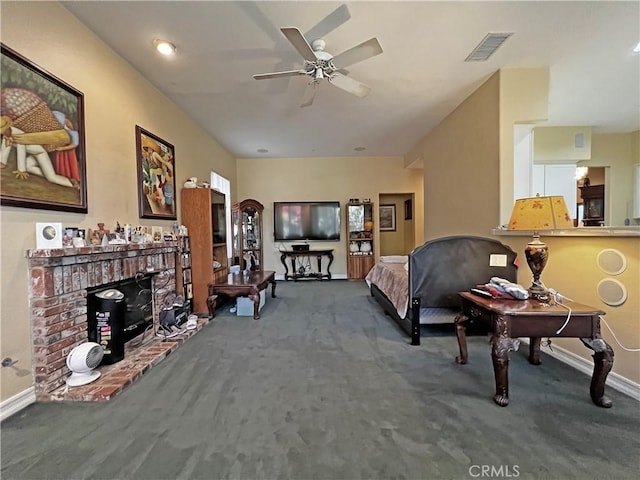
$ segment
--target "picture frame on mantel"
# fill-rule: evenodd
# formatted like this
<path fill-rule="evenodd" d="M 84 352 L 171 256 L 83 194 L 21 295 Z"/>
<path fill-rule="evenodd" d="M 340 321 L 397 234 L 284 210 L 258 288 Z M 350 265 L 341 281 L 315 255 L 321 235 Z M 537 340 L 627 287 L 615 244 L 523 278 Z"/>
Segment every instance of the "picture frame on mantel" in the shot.
<path fill-rule="evenodd" d="M 135 129 L 137 164 L 139 217 L 144 218 L 150 218 L 172 220 L 177 220 L 176 198 L 175 163 L 175 151 L 173 145 L 139 126 L 136 125 Z"/>
<path fill-rule="evenodd" d="M 396 231 L 396 208 L 395 204 L 389 204 L 385 205 L 380 205 L 379 210 L 379 227 L 380 231 Z"/>
<path fill-rule="evenodd" d="M 0 203 L 7 206 L 84 213 L 88 213 L 86 169 L 84 110 L 84 94 L 5 45 L 0 43 L 0 93 L 2 97 L 2 113 L 0 117 L 0 130 L 2 134 L 0 176 Z"/>

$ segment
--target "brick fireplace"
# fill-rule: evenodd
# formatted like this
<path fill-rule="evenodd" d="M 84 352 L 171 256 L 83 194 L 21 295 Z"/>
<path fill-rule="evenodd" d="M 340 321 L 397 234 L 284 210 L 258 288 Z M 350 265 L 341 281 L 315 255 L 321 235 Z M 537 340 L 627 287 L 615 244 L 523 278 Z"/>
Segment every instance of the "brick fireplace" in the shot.
<path fill-rule="evenodd" d="M 29 289 L 30 319 L 32 330 L 32 345 L 36 401 L 61 400 L 104 400 L 110 398 L 150 366 L 141 364 L 140 352 L 128 351 L 124 358 L 129 361 L 118 368 L 113 364 L 111 379 L 107 382 L 111 388 L 104 390 L 104 383 L 86 387 L 66 388 L 65 381 L 70 372 L 66 364 L 66 358 L 71 349 L 87 340 L 87 289 L 132 278 L 139 273 L 152 273 L 154 323 L 158 319 L 157 306 L 163 306 L 167 295 L 172 298 L 176 288 L 175 273 L 176 243 L 166 243 L 113 245 L 102 247 L 85 247 L 27 251 L 30 284 Z M 145 345 L 147 360 L 151 364 L 161 355 L 166 355 L 176 345 L 158 345 L 151 342 Z M 94 396 L 90 391 L 99 391 Z"/>

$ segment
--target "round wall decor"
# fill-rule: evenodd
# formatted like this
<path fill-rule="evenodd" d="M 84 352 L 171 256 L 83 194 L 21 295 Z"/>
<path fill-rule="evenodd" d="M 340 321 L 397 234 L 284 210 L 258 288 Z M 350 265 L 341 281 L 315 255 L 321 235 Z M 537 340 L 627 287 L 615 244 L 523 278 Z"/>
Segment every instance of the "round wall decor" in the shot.
<path fill-rule="evenodd" d="M 623 304 L 627 298 L 627 291 L 624 285 L 616 279 L 609 278 L 605 278 L 598 283 L 597 288 L 598 295 L 603 302 L 611 306 L 618 306 Z"/>
<path fill-rule="evenodd" d="M 598 265 L 602 271 L 610 275 L 617 275 L 625 271 L 627 264 L 626 256 L 616 249 L 604 249 L 597 254 L 597 261 Z"/>

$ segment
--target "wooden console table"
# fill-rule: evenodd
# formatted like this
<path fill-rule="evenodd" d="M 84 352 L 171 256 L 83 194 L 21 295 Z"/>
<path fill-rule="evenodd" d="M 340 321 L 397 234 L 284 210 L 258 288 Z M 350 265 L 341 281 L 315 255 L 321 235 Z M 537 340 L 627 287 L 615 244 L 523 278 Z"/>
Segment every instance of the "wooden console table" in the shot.
<path fill-rule="evenodd" d="M 614 353 L 612 349 L 602 338 L 600 332 L 600 317 L 604 312 L 592 307 L 574 302 L 566 302 L 561 305 L 546 303 L 531 299 L 523 301 L 485 298 L 466 292 L 461 292 L 462 311 L 454 320 L 460 353 L 456 360 L 457 364 L 466 364 L 468 358 L 465 328 L 465 322 L 470 319 L 490 325 L 492 333 L 491 342 L 492 348 L 491 353 L 495 378 L 496 392 L 493 398 L 498 405 L 507 406 L 509 402 L 508 393 L 508 375 L 509 351 L 517 349 L 518 337 L 530 337 L 529 363 L 536 365 L 540 364 L 540 349 L 541 337 L 563 337 L 580 338 L 584 345 L 593 350 L 594 370 L 590 387 L 590 396 L 595 405 L 606 408 L 611 407 L 612 401 L 604 395 L 606 377 L 612 369 Z M 564 325 L 569 313 L 568 307 L 572 310 L 569 320 L 561 331 L 557 333 Z"/>
<path fill-rule="evenodd" d="M 331 280 L 330 267 L 333 261 L 333 249 L 328 249 L 324 250 L 288 251 L 281 251 L 281 261 L 285 269 L 285 273 L 284 277 L 287 281 L 291 279 L 295 281 L 299 279 L 315 279 L 320 280 L 324 279 Z M 311 257 L 316 257 L 317 261 L 317 272 L 308 272 L 303 262 L 306 257 L 309 267 Z M 326 273 L 322 273 L 322 256 L 327 256 L 329 261 L 326 268 Z M 292 272 L 290 273 L 286 262 L 286 258 L 290 258 Z"/>
<path fill-rule="evenodd" d="M 225 295 L 233 298 L 241 296 L 247 296 L 254 302 L 254 313 L 253 317 L 256 321 L 260 318 L 259 311 L 260 295 L 260 291 L 266 289 L 270 282 L 272 286 L 271 294 L 272 298 L 276 297 L 275 291 L 276 287 L 275 276 L 275 271 L 250 271 L 246 273 L 243 272 L 228 274 L 225 282 L 213 283 L 208 284 L 208 295 L 207 304 L 210 317 L 214 319 L 215 313 L 216 299 L 217 295 Z"/>

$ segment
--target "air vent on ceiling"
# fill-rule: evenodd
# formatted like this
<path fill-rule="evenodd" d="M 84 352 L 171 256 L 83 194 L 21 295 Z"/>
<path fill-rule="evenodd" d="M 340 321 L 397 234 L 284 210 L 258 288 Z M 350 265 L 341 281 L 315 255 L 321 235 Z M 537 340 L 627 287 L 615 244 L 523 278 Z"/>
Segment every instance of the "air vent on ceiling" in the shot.
<path fill-rule="evenodd" d="M 504 32 L 502 33 L 488 33 L 485 37 L 474 49 L 465 60 L 466 62 L 475 61 L 486 61 L 514 32 Z"/>

